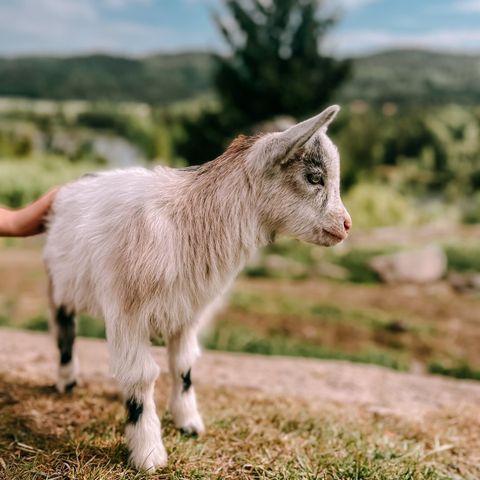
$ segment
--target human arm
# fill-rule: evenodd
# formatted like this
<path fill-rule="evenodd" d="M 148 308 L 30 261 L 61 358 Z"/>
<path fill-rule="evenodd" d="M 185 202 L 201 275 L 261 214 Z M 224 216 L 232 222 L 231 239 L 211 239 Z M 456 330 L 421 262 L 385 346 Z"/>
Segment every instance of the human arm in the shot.
<path fill-rule="evenodd" d="M 58 189 L 52 189 L 44 195 L 34 202 L 21 209 L 13 210 L 4 208 L 0 208 L 0 236 L 16 236 L 21 237 L 35 235 L 42 232 L 44 228 L 44 219 L 50 208 Z"/>

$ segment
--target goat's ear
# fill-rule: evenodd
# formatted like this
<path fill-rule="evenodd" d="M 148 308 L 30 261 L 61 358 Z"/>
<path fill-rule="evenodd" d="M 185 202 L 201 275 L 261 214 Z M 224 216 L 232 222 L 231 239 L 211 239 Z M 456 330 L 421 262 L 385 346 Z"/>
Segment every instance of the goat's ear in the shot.
<path fill-rule="evenodd" d="M 328 126 L 336 116 L 340 109 L 339 105 L 332 105 L 317 115 L 293 126 L 281 133 L 277 133 L 272 139 L 272 144 L 269 145 L 270 157 L 277 161 L 285 162 L 289 160 L 299 148 L 301 148 L 311 137 L 321 129 L 326 130 Z"/>

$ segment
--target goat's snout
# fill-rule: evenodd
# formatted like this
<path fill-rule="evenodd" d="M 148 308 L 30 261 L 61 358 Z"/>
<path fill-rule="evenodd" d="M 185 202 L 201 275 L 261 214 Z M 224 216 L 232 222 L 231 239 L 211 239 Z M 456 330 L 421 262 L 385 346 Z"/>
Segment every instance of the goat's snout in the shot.
<path fill-rule="evenodd" d="M 348 212 L 346 210 L 345 213 L 343 224 L 344 229 L 347 234 L 348 234 L 351 229 L 352 225 L 352 220 Z"/>
<path fill-rule="evenodd" d="M 352 220 L 348 212 L 344 209 L 336 218 L 331 226 L 323 229 L 326 234 L 331 237 L 335 238 L 337 241 L 341 241 L 347 238 L 348 234 L 351 229 L 352 225 Z"/>

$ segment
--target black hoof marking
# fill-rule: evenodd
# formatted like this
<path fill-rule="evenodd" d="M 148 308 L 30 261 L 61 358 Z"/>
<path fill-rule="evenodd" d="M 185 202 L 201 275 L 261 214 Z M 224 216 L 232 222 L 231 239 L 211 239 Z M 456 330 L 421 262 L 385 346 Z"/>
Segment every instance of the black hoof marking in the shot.
<path fill-rule="evenodd" d="M 198 432 L 194 430 L 189 430 L 182 428 L 179 429 L 179 430 L 181 434 L 187 437 L 198 437 Z"/>
<path fill-rule="evenodd" d="M 69 313 L 64 306 L 60 306 L 57 310 L 56 315 L 56 320 L 58 328 L 57 336 L 58 335 L 57 341 L 60 352 L 60 364 L 65 365 L 71 362 L 72 358 L 72 353 L 75 336 L 75 318 L 74 313 Z"/>
<path fill-rule="evenodd" d="M 71 393 L 74 388 L 75 387 L 77 386 L 77 382 L 75 381 L 73 381 L 65 386 L 65 392 L 67 393 Z"/>
<path fill-rule="evenodd" d="M 190 388 L 192 384 L 191 375 L 191 369 L 189 369 L 185 374 L 181 374 L 181 378 L 183 382 L 183 391 L 184 393 L 188 391 Z"/>
<path fill-rule="evenodd" d="M 138 403 L 134 398 L 129 398 L 126 403 L 127 411 L 127 422 L 132 424 L 136 424 L 138 421 L 140 417 L 143 412 L 143 405 L 142 403 Z"/>

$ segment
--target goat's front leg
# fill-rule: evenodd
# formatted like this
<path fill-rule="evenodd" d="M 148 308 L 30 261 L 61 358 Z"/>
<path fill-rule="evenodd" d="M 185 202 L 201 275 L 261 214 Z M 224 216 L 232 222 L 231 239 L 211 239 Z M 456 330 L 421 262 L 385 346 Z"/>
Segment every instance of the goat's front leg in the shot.
<path fill-rule="evenodd" d="M 113 328 L 108 330 L 113 372 L 122 389 L 127 411 L 126 437 L 130 454 L 130 460 L 135 468 L 145 470 L 154 470 L 159 467 L 167 465 L 167 454 L 162 441 L 160 420 L 157 415 L 154 399 L 154 389 L 155 381 L 159 373 L 159 368 L 151 355 L 149 335 L 145 332 L 140 333 L 129 329 L 127 333 L 112 332 Z"/>
<path fill-rule="evenodd" d="M 194 362 L 198 357 L 200 353 L 197 337 L 197 332 L 195 328 L 190 328 L 184 330 L 172 337 L 168 339 L 168 351 L 170 371 L 172 378 L 172 389 L 170 401 L 170 410 L 172 414 L 175 426 L 185 433 L 198 435 L 204 432 L 204 425 L 197 408 L 196 397 L 192 381 L 192 369 Z"/>

